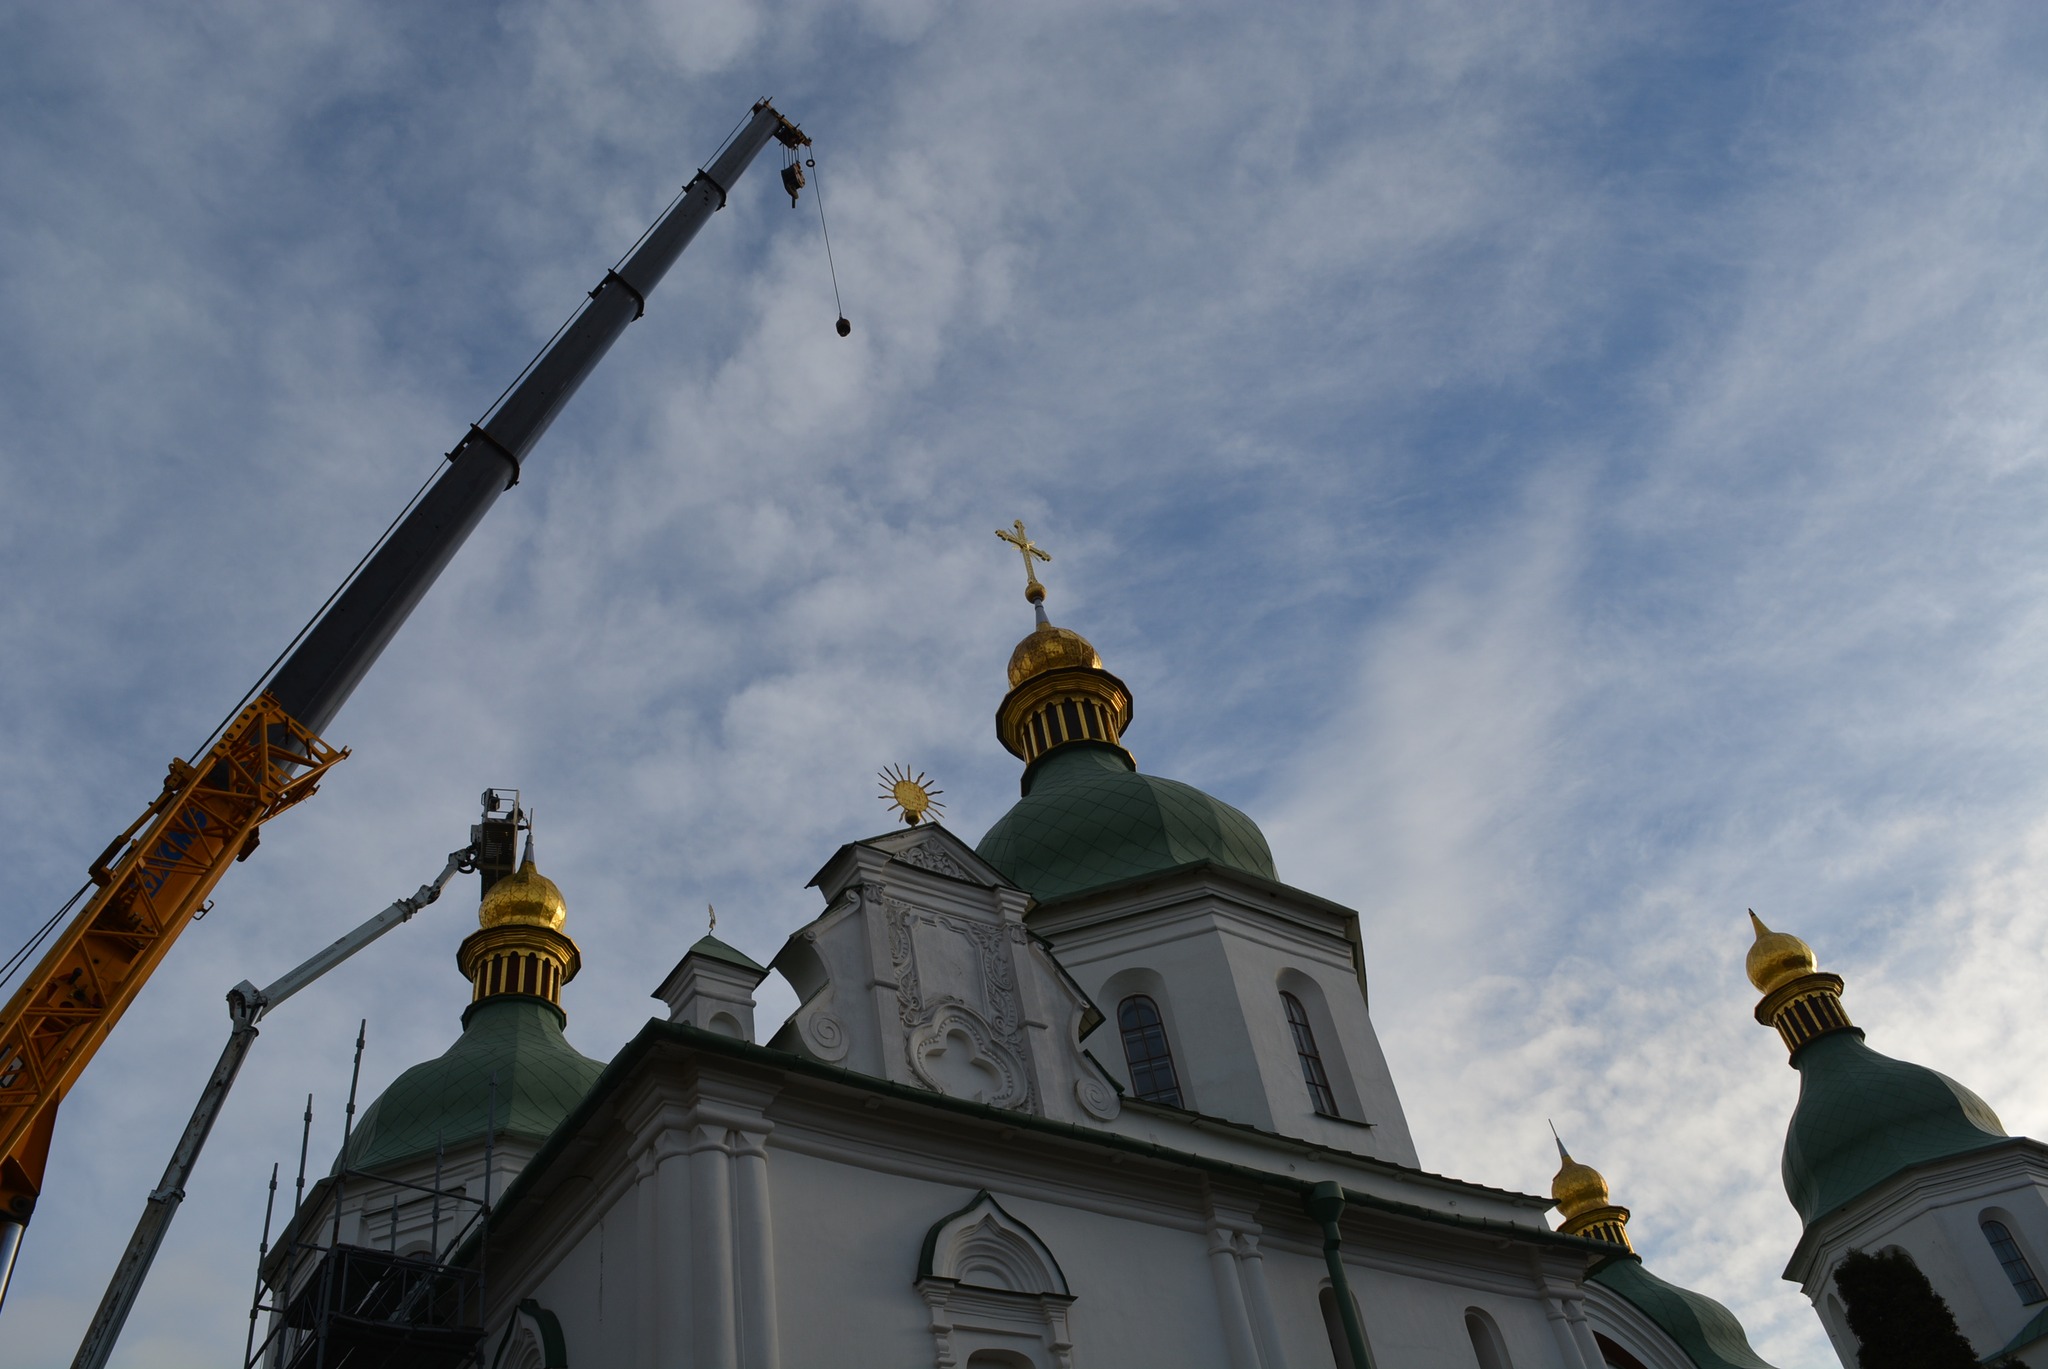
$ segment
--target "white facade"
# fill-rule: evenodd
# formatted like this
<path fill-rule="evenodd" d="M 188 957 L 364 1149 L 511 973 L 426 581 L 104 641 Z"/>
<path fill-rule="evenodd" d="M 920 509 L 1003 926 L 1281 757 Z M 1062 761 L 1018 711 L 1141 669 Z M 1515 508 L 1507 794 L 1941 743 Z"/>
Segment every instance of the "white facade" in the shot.
<path fill-rule="evenodd" d="M 500 1203 L 490 1247 L 486 1352 L 544 1364 L 543 1331 L 557 1330 L 569 1363 L 651 1369 L 842 1366 L 1213 1366 L 1217 1369 L 1319 1369 L 1348 1365 L 1321 1231 L 1303 1208 L 1310 1184 L 1342 1185 L 1341 1267 L 1377 1369 L 1601 1369 L 1596 1328 L 1656 1369 L 1691 1363 L 1648 1317 L 1601 1310 L 1616 1298 L 1584 1276 L 1613 1250 L 1551 1232 L 1542 1215 L 1550 1201 L 1422 1173 L 1367 1015 L 1349 913 L 1294 891 L 1208 870 L 1063 905 L 1042 937 L 1027 900 L 942 829 L 923 827 L 843 848 L 818 876 L 827 909 L 776 958 L 803 1001 L 769 1048 L 702 1028 L 677 975 L 668 982 L 671 1021 L 651 1022 Z M 1090 1000 L 1141 980 L 1167 1003 L 1193 1109 L 1129 1098 L 1118 1038 Z M 1343 1119 L 1316 1116 L 1275 995 L 1283 985 L 1317 1006 L 1316 1041 L 1334 1067 Z"/>
<path fill-rule="evenodd" d="M 1131 994 L 1143 994 L 1157 1003 L 1171 1044 L 1186 1108 L 1413 1167 L 1419 1164 L 1399 1098 L 1369 1016 L 1356 913 L 1296 890 L 1216 866 L 1174 871 L 1061 901 L 1032 915 L 1032 929 L 1050 941 L 1057 959 L 1107 1015 Z M 1320 1115 L 1313 1109 L 1280 995 L 1291 992 L 1306 1011 L 1334 1096 L 1336 1116 Z M 1097 1052 L 1127 1090 L 1132 1086 L 1121 1050 L 1107 1044 Z"/>
<path fill-rule="evenodd" d="M 1836 1267 L 1850 1251 L 1904 1250 L 1949 1306 L 1962 1333 L 1981 1354 L 1993 1354 L 2048 1308 L 2048 1299 L 2027 1302 L 1994 1249 L 1984 1224 L 1994 1221 L 2005 1230 L 2036 1281 L 2048 1276 L 2048 1147 L 2022 1136 L 1905 1171 L 1809 1226 L 1784 1273 L 1809 1297 L 1845 1367 L 1857 1364 L 1857 1342 L 1846 1323 L 1833 1278 Z M 2014 1352 L 2022 1363 L 2048 1369 L 2048 1340 Z"/>

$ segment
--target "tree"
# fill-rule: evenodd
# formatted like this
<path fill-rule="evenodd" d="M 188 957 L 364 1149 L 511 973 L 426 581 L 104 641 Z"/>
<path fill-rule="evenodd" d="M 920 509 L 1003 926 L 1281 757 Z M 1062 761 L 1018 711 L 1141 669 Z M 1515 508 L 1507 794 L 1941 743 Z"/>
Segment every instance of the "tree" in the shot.
<path fill-rule="evenodd" d="M 1846 1319 L 1859 1344 L 1857 1363 L 1863 1369 L 1978 1369 L 1979 1358 L 1960 1331 L 1951 1310 L 1909 1256 L 1895 1248 L 1876 1255 L 1852 1251 L 1837 1268 L 1833 1278 L 1844 1304 Z"/>

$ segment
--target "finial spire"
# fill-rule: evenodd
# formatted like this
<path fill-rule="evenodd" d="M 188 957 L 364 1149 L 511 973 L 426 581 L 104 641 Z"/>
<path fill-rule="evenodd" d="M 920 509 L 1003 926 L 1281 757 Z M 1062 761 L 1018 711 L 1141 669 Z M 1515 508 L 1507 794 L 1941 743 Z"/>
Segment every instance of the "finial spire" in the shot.
<path fill-rule="evenodd" d="M 532 815 L 529 814 L 524 856 L 522 862 L 522 867 L 531 866 L 535 864 L 535 838 Z"/>
<path fill-rule="evenodd" d="M 1039 623 L 1043 625 L 1048 621 L 1043 608 L 1046 589 L 1036 576 L 1034 560 L 1050 563 L 1051 555 L 1035 544 L 1028 536 L 1024 522 L 1020 519 L 1013 521 L 1014 532 L 997 529 L 995 536 L 1014 546 L 1022 556 L 1027 574 L 1026 599 L 1034 606 Z"/>
<path fill-rule="evenodd" d="M 1569 1163 L 1571 1158 L 1552 1120 L 1546 1119 L 1552 1131 L 1561 1163 Z"/>

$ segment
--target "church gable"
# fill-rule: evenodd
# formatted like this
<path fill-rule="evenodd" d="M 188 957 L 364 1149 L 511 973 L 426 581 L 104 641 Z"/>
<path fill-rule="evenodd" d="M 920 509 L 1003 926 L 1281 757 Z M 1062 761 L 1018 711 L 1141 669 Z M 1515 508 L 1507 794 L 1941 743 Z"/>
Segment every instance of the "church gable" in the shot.
<path fill-rule="evenodd" d="M 1093 1006 L 1023 925 L 1028 895 L 1006 884 L 943 828 L 896 833 L 842 848 L 813 881 L 829 901 L 825 914 L 791 938 L 773 963 L 800 994 L 801 1005 L 774 1044 L 869 1074 L 985 1105 L 1075 1120 L 1107 1120 L 1117 1113 L 1116 1088 L 1080 1048 L 1081 1032 L 1097 1019 Z"/>
<path fill-rule="evenodd" d="M 1009 884 L 999 872 L 976 854 L 974 850 L 945 828 L 933 822 L 890 832 L 864 841 L 860 845 L 886 852 L 894 859 L 908 865 L 987 888 L 995 888 Z"/>

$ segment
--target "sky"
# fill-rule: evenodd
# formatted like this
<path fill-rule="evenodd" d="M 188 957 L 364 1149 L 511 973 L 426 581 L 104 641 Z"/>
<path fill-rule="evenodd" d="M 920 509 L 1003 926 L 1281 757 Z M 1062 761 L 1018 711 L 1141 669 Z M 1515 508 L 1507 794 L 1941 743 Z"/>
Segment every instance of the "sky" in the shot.
<path fill-rule="evenodd" d="M 1 946 L 24 940 L 295 632 L 457 439 L 761 95 L 812 132 L 849 338 L 841 339 L 815 197 L 791 210 L 765 157 L 687 252 L 327 733 L 354 753 L 231 874 L 65 1102 L 44 1195 L 9 1296 L 0 1365 L 66 1360 L 224 1038 L 226 987 L 271 978 L 438 871 L 489 784 L 522 789 L 585 961 L 565 995 L 572 1043 L 607 1058 L 658 1008 L 648 995 L 717 905 L 719 935 L 764 961 L 821 907 L 805 883 L 839 844 L 887 829 L 875 772 L 908 763 L 943 787 L 946 824 L 973 841 L 1015 800 L 1017 769 L 992 732 L 1008 649 L 1030 626 L 1015 554 L 990 535 L 1020 517 L 1045 547 L 1052 618 L 1087 634 L 1138 701 L 1128 741 L 1143 768 L 1202 786 L 1261 822 L 1285 880 L 1360 910 L 1377 1023 L 1427 1168 L 1536 1192 L 1556 1167 L 1546 1120 L 1609 1179 L 1652 1270 L 1725 1301 L 1783 1369 L 1834 1362 L 1784 1263 L 1799 1232 L 1776 1171 L 1797 1082 L 1741 971 L 1749 908 L 1813 943 L 1873 1045 L 1966 1081 L 2019 1133 L 2048 1136 L 2048 1045 L 2035 988 L 2048 972 L 2048 374 L 2048 13 L 2030 4 L 1200 3 L 725 0 L 177 6 L 82 0 L 0 14 L 0 773 Z M 123 1366 L 219 1365 L 241 1350 L 270 1164 L 292 1169 L 310 1091 L 316 1168 L 338 1147 L 356 1023 L 368 1019 L 362 1097 L 453 1040 L 467 992 L 453 963 L 473 894 L 467 885 L 268 1021 L 115 1357 Z"/>

